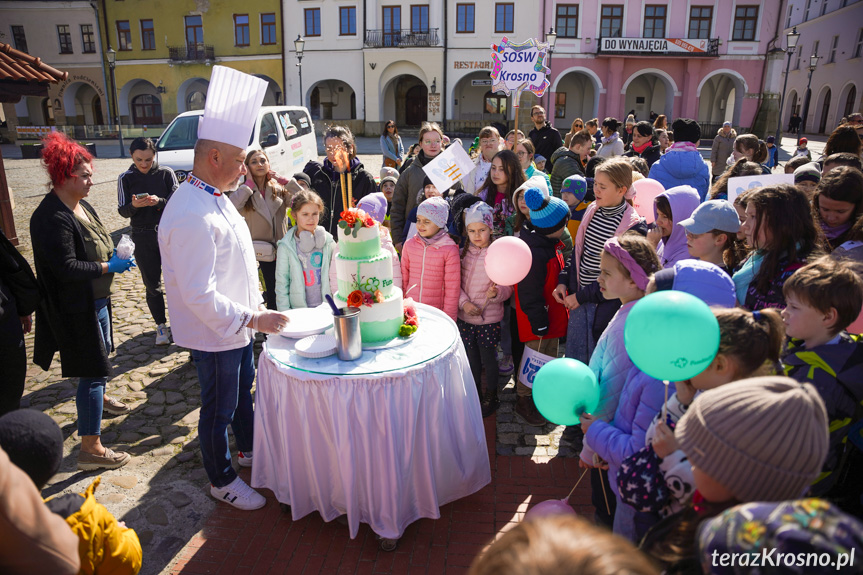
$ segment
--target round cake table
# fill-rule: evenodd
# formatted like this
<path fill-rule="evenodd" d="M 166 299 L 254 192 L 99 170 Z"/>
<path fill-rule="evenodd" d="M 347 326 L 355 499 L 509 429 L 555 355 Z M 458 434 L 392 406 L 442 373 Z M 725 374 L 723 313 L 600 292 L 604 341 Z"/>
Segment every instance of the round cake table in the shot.
<path fill-rule="evenodd" d="M 280 503 L 290 504 L 294 521 L 315 510 L 328 522 L 346 513 L 351 537 L 356 537 L 360 523 L 367 523 L 378 536 L 397 540 L 409 524 L 421 518 L 440 518 L 440 506 L 479 491 L 490 482 L 490 468 L 478 395 L 456 324 L 439 310 L 417 303 L 420 329 L 402 346 L 364 351 L 359 361 L 341 362 L 335 355 L 319 359 L 304 358 L 292 351 L 296 340 L 271 335 L 259 359 L 255 416 L 254 461 L 251 486 L 271 489 Z"/>

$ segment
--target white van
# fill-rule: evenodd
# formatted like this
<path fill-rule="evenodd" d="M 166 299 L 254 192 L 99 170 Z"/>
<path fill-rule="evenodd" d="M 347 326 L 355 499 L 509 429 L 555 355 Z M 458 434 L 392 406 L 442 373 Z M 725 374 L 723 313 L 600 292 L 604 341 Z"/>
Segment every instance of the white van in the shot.
<path fill-rule="evenodd" d="M 305 107 L 293 106 L 269 106 L 260 108 L 257 123 L 246 151 L 257 149 L 266 149 L 272 169 L 280 175 L 287 177 L 301 171 L 307 162 L 318 158 L 317 145 L 314 128 L 308 111 Z M 156 144 L 158 164 L 172 168 L 176 174 L 179 181 L 183 182 L 193 166 L 194 150 L 198 132 L 198 120 L 203 114 L 203 110 L 182 113 L 177 116 L 163 133 Z"/>

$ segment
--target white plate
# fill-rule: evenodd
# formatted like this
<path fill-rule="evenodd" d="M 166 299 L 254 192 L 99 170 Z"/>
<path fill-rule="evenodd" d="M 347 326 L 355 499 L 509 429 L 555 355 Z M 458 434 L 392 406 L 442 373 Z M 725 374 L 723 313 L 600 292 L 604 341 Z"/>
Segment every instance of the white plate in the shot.
<path fill-rule="evenodd" d="M 309 308 L 300 308 L 283 312 L 290 318 L 284 330 L 278 333 L 282 336 L 293 339 L 298 339 L 322 333 L 333 326 L 333 320 L 332 313 L 328 306 L 323 307 Z"/>
<path fill-rule="evenodd" d="M 334 336 L 323 334 L 319 334 L 300 339 L 295 345 L 295 352 L 301 356 L 313 359 L 327 357 L 337 352 L 337 343 Z"/>

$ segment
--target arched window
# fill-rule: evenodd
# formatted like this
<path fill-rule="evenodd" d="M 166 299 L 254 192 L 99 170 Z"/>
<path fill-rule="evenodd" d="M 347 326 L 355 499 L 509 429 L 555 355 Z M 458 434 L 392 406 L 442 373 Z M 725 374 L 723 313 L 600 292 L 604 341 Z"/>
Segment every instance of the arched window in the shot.
<path fill-rule="evenodd" d="M 206 98 L 204 93 L 199 91 L 194 91 L 189 94 L 187 98 L 187 110 L 189 111 L 200 110 L 204 110 Z"/>
<path fill-rule="evenodd" d="M 846 100 L 843 116 L 847 117 L 855 112 L 855 103 L 857 95 L 856 86 L 852 85 L 848 93 Z"/>
<path fill-rule="evenodd" d="M 137 95 L 132 100 L 132 120 L 134 125 L 162 124 L 162 119 L 161 102 L 157 97 L 149 94 Z"/>

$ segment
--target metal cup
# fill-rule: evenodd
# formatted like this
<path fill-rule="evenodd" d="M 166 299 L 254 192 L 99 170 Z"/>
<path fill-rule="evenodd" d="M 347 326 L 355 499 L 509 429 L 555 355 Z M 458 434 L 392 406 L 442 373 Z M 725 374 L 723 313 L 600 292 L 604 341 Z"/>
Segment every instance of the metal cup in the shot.
<path fill-rule="evenodd" d="M 351 361 L 359 359 L 362 355 L 362 343 L 359 316 L 361 309 L 353 307 L 348 307 L 343 310 L 343 315 L 334 315 L 334 328 L 337 344 L 337 354 L 340 360 L 347 361 Z"/>

